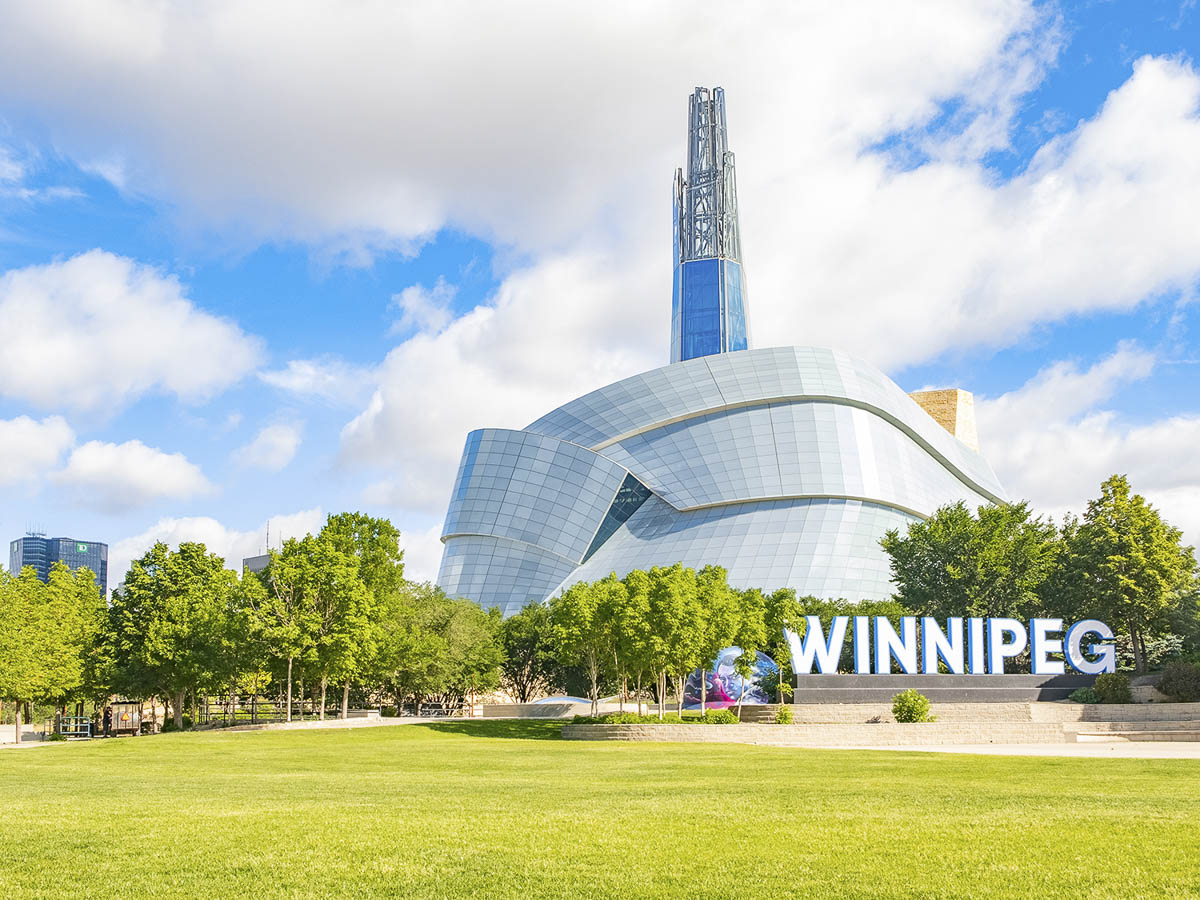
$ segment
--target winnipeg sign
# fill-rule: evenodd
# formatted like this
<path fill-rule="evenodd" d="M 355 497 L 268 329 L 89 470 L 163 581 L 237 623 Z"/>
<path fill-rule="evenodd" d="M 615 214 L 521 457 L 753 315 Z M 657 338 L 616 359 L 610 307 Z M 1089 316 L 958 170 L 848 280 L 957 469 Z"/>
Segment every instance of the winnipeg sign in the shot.
<path fill-rule="evenodd" d="M 1101 674 L 1117 670 L 1113 631 L 1107 624 L 1093 619 L 1079 621 L 1065 628 L 1062 618 L 1034 618 L 1027 623 L 1014 618 L 948 618 L 944 628 L 933 617 L 901 617 L 899 632 L 887 617 L 834 616 L 826 635 L 818 616 L 807 616 L 804 636 L 785 628 L 795 675 L 811 675 L 814 664 L 820 674 L 836 674 L 847 639 L 853 642 L 853 674 L 891 674 L 893 659 L 905 675 L 937 675 L 941 667 L 951 675 L 1005 675 L 1005 662 L 1029 650 L 1031 672 L 1036 675 L 1064 675 L 1067 666 L 1082 674 Z"/>

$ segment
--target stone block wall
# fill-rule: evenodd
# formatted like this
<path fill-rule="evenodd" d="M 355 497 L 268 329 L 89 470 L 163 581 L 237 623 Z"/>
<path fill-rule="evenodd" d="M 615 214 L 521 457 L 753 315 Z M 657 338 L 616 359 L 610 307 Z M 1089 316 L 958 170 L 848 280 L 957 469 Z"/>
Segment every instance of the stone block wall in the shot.
<path fill-rule="evenodd" d="M 912 392 L 908 395 L 915 401 L 942 427 L 972 449 L 978 452 L 979 446 L 974 407 L 973 395 L 969 392 L 959 389 L 943 389 L 936 390 Z"/>

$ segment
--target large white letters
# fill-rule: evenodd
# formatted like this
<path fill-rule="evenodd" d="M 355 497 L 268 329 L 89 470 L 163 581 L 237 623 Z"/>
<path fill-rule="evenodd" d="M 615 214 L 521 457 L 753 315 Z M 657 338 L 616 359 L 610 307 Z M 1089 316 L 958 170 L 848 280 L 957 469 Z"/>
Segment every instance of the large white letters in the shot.
<path fill-rule="evenodd" d="M 1082 644 L 1089 634 L 1111 642 L 1114 633 L 1105 623 L 1095 620 L 1084 620 L 1069 627 L 1064 638 L 1050 637 L 1063 631 L 1062 618 L 1031 619 L 1028 626 L 1013 618 L 948 618 L 944 631 L 933 617 L 922 617 L 918 636 L 917 617 L 903 616 L 899 633 L 887 617 L 854 616 L 853 621 L 853 671 L 857 674 L 890 674 L 893 658 L 905 674 L 937 674 L 941 662 L 951 674 L 1004 674 L 1006 661 L 1030 649 L 1030 669 L 1035 676 L 1064 674 L 1065 664 L 1051 655 L 1063 655 L 1074 670 L 1088 675 L 1116 671 L 1115 648 L 1110 644 Z M 844 616 L 833 617 L 827 638 L 818 616 L 807 616 L 804 637 L 785 629 L 795 675 L 810 675 L 815 664 L 818 674 L 836 674 L 852 617 Z"/>
<path fill-rule="evenodd" d="M 836 674 L 845 638 L 849 617 L 845 616 L 833 617 L 829 639 L 826 643 L 819 616 L 806 616 L 807 625 L 804 637 L 800 637 L 790 630 L 785 630 L 785 635 L 789 645 L 794 673 L 798 675 L 810 675 L 815 657 L 820 674 Z"/>
<path fill-rule="evenodd" d="M 1025 625 L 1018 620 L 1009 618 L 990 618 L 988 622 L 988 670 L 990 674 L 1004 674 L 1004 659 L 1017 656 L 1024 651 L 1027 645 L 1027 633 Z M 1010 643 L 1004 641 L 1004 634 L 1011 634 L 1015 639 Z"/>
<path fill-rule="evenodd" d="M 1097 658 L 1091 661 L 1084 655 L 1081 643 L 1084 635 L 1093 634 L 1110 641 L 1114 636 L 1113 631 L 1104 623 L 1097 620 L 1084 620 L 1073 624 L 1066 634 L 1066 658 L 1073 668 L 1084 674 L 1096 674 L 1116 672 L 1116 651 L 1113 645 L 1090 644 L 1088 651 Z"/>
<path fill-rule="evenodd" d="M 1031 669 L 1033 674 L 1045 675 L 1064 674 L 1064 662 L 1057 660 L 1048 660 L 1047 653 L 1063 653 L 1063 641 L 1059 639 L 1048 639 L 1047 632 L 1062 632 L 1063 620 L 1055 618 L 1031 619 L 1030 630 Z"/>
<path fill-rule="evenodd" d="M 925 617 L 921 619 L 924 674 L 937 674 L 939 657 L 943 660 L 952 674 L 964 675 L 964 635 L 962 618 L 952 617 L 947 620 L 947 633 L 942 631 L 934 618 Z"/>
<path fill-rule="evenodd" d="M 884 617 L 876 617 L 874 622 L 875 634 L 875 674 L 890 674 L 891 656 L 895 657 L 905 674 L 917 674 L 917 662 L 918 648 L 916 622 L 915 617 L 902 617 L 901 622 L 901 635 L 897 634 L 890 621 Z"/>

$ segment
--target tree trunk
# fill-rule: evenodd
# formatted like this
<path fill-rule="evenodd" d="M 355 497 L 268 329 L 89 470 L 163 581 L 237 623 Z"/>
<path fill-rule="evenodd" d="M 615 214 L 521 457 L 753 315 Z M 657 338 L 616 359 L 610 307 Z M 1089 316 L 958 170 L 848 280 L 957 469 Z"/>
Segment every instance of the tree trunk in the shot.
<path fill-rule="evenodd" d="M 747 678 L 742 678 L 741 683 L 741 687 L 738 698 L 737 707 L 737 716 L 740 721 L 744 696 L 746 691 L 746 684 L 748 680 Z"/>
<path fill-rule="evenodd" d="M 303 677 L 298 680 L 298 688 L 297 692 L 299 700 L 299 717 L 300 721 L 304 721 L 304 708 L 305 698 Z"/>
<path fill-rule="evenodd" d="M 1140 631 L 1136 626 L 1130 625 L 1130 631 L 1131 641 L 1133 649 L 1135 661 L 1135 672 L 1140 675 L 1145 673 L 1145 667 L 1144 648 L 1142 644 Z"/>
<path fill-rule="evenodd" d="M 286 721 L 290 723 L 292 719 L 292 683 L 293 657 L 289 656 L 288 660 L 287 681 L 287 694 Z"/>
<path fill-rule="evenodd" d="M 705 714 L 706 708 L 707 676 L 707 672 L 706 667 L 700 667 L 700 712 L 702 716 Z"/>
<path fill-rule="evenodd" d="M 598 664 L 593 660 L 589 667 L 590 685 L 591 715 L 594 717 L 598 715 Z"/>
<path fill-rule="evenodd" d="M 625 696 L 627 692 L 627 677 L 622 674 L 622 683 L 619 701 L 619 712 L 624 713 L 624 708 Z"/>
<path fill-rule="evenodd" d="M 341 718 L 344 720 L 348 718 L 348 704 L 350 685 L 350 681 L 348 678 L 344 681 L 341 708 Z"/>
<path fill-rule="evenodd" d="M 642 703 L 641 690 L 642 674 L 640 670 L 635 681 L 635 697 L 637 705 L 637 713 L 640 717 L 642 714 Z"/>
<path fill-rule="evenodd" d="M 172 701 L 174 722 L 177 731 L 181 731 L 183 727 L 183 706 L 185 701 L 186 691 L 180 690 L 175 693 Z"/>
<path fill-rule="evenodd" d="M 18 746 L 21 740 L 21 714 L 22 710 L 20 701 L 14 701 L 14 715 L 15 741 Z"/>
<path fill-rule="evenodd" d="M 677 712 L 680 717 L 682 717 L 684 699 L 683 698 L 686 676 L 676 676 L 677 696 Z"/>

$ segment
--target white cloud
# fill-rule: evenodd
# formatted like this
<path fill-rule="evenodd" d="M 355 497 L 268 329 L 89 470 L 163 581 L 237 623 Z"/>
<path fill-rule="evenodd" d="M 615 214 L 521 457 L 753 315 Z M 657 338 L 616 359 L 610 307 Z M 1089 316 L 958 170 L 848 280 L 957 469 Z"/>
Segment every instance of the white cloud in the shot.
<path fill-rule="evenodd" d="M 74 442 L 74 433 L 66 421 L 60 416 L 51 416 L 38 421 L 24 415 L 8 420 L 0 420 L 0 485 L 27 485 L 34 488 L 43 473 L 56 465 L 62 455 Z"/>
<path fill-rule="evenodd" d="M 703 78 L 726 88 L 739 191 L 752 327 L 760 345 L 811 343 L 841 346 L 888 368 L 1012 342 L 1039 325 L 1099 310 L 1130 310 L 1165 292 L 1192 290 L 1200 273 L 1200 231 L 1194 227 L 1194 198 L 1200 194 L 1200 76 L 1180 60 L 1146 57 L 1095 114 L 1046 144 L 1027 168 L 1007 179 L 985 166 L 983 153 L 1006 145 L 1025 92 L 1037 85 L 1063 39 L 1044 7 L 1014 0 L 975 3 L 918 1 L 823 5 L 746 4 L 737 14 L 693 4 L 408 6 L 366 1 L 349 13 L 339 4 L 94 5 L 84 25 L 66 3 L 15 4 L 0 35 L 0 98 L 52 121 L 58 145 L 79 160 L 116 159 L 125 189 L 168 200 L 187 220 L 260 239 L 298 239 L 355 258 L 378 247 L 411 248 L 448 225 L 500 247 L 502 285 L 489 303 L 447 323 L 444 303 L 413 293 L 406 326 L 416 329 L 379 366 L 370 400 L 342 432 L 342 459 L 386 469 L 376 493 L 430 507 L 449 484 L 466 431 L 483 425 L 518 427 L 578 393 L 666 361 L 670 293 L 668 183 L 684 152 L 684 102 L 698 58 L 709 61 Z M 294 361 L 263 380 L 294 392 L 343 399 L 352 380 L 331 361 Z M 945 122 L 939 115 L 950 100 L 958 111 Z"/>
<path fill-rule="evenodd" d="M 199 467 L 189 461 L 180 453 L 169 453 L 147 446 L 136 439 L 119 444 L 91 440 L 73 450 L 64 468 L 50 476 L 54 482 L 71 489 L 80 504 L 105 511 L 117 512 L 132 509 L 159 499 L 185 499 L 209 491 L 211 487 Z"/>
<path fill-rule="evenodd" d="M 1017 390 L 993 399 L 977 398 L 976 410 L 984 452 L 1012 497 L 1030 499 L 1037 510 L 1059 517 L 1068 511 L 1082 515 L 1088 500 L 1098 495 L 1101 482 L 1114 473 L 1127 474 L 1133 488 L 1158 506 L 1168 520 L 1184 529 L 1188 542 L 1200 544 L 1200 453 L 1200 414 L 1177 415 L 1150 421 L 1131 420 L 1104 408 L 1116 392 L 1150 375 L 1156 358 L 1131 344 L 1122 344 L 1114 353 L 1083 371 L 1075 363 L 1059 362 L 1045 369 Z"/>
<path fill-rule="evenodd" d="M 0 360 L 0 394 L 38 406 L 107 411 L 151 390 L 173 393 L 186 400 L 200 400 L 232 385 L 253 368 L 261 354 L 258 340 L 244 334 L 235 324 L 200 310 L 189 301 L 177 279 L 129 259 L 95 249 L 71 259 L 11 270 L 0 276 L 0 333 L 20 338 L 8 341 Z"/>
<path fill-rule="evenodd" d="M 318 359 L 289 361 L 284 369 L 259 372 L 260 379 L 271 386 L 304 397 L 315 397 L 335 404 L 351 404 L 359 402 L 369 391 L 372 376 L 369 370 L 332 357 Z"/>
<path fill-rule="evenodd" d="M 404 552 L 405 576 L 408 580 L 436 582 L 443 548 L 440 538 L 442 527 L 440 523 L 422 531 L 404 531 L 401 535 L 400 544 Z"/>
<path fill-rule="evenodd" d="M 0 145 L 0 184 L 18 184 L 24 179 L 26 172 L 26 167 L 20 160 L 15 157 L 11 150 L 3 145 Z"/>
<path fill-rule="evenodd" d="M 435 333 L 444 329 L 449 323 L 452 317 L 450 306 L 457 292 L 456 286 L 448 284 L 443 277 L 439 277 L 433 288 L 429 290 L 420 284 L 412 285 L 392 296 L 392 305 L 401 310 L 401 318 L 393 325 L 392 333 L 406 333 L 412 331 L 430 332 Z"/>
<path fill-rule="evenodd" d="M 280 423 L 263 427 L 251 442 L 235 451 L 234 458 L 239 465 L 273 472 L 281 470 L 293 459 L 301 443 L 303 427 L 301 423 Z"/>
<path fill-rule="evenodd" d="M 164 518 L 139 534 L 122 539 L 111 545 L 109 559 L 110 584 L 115 587 L 125 576 L 131 560 L 140 557 L 158 540 L 176 548 L 180 542 L 203 542 L 208 549 L 225 559 L 226 566 L 240 572 L 243 559 L 266 552 L 266 534 L 269 524 L 271 547 L 278 548 L 284 539 L 317 532 L 323 526 L 325 517 L 319 507 L 273 517 L 256 529 L 241 531 L 230 529 L 214 518 L 204 517 Z"/>

